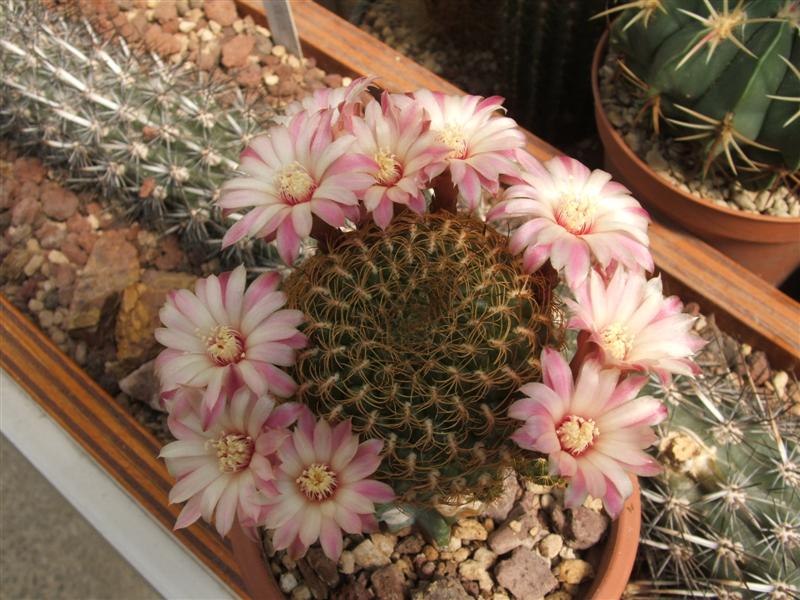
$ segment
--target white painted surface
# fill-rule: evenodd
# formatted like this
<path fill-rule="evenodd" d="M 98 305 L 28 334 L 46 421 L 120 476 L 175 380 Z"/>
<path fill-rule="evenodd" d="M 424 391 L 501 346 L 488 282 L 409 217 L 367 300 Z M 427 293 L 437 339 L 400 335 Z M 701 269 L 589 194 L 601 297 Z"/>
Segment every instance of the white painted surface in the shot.
<path fill-rule="evenodd" d="M 230 590 L 210 572 L 101 468 L 5 371 L 0 370 L 0 430 L 43 475 L 164 598 L 179 600 L 227 600 L 235 597 Z"/>

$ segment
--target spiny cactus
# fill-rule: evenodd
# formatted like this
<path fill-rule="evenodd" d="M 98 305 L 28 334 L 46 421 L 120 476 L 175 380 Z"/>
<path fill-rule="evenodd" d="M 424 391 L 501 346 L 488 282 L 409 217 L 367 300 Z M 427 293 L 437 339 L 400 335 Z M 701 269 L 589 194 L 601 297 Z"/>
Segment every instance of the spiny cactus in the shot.
<path fill-rule="evenodd" d="M 789 0 L 635 0 L 601 14 L 606 14 L 625 9 L 612 26 L 611 49 L 621 55 L 620 69 L 645 95 L 645 108 L 651 110 L 654 129 L 679 141 L 699 143 L 704 175 L 713 163 L 725 164 L 733 176 L 743 177 L 739 170 L 751 172 L 744 179 L 768 184 L 778 175 L 800 185 L 800 143 L 800 120 L 796 111 L 800 95 L 800 1 Z"/>
<path fill-rule="evenodd" d="M 541 468 L 507 439 L 515 426 L 505 415 L 512 396 L 522 382 L 538 380 L 541 347 L 559 344 L 558 306 L 552 295 L 552 282 L 540 273 L 527 276 L 507 249 L 507 239 L 470 217 L 436 213 L 421 217 L 409 213 L 395 218 L 385 232 L 371 224 L 343 236 L 328 253 L 316 255 L 303 263 L 284 285 L 290 307 L 302 310 L 307 319 L 305 329 L 310 349 L 298 355 L 294 376 L 301 384 L 296 398 L 311 408 L 314 413 L 332 421 L 351 418 L 354 432 L 385 441 L 385 458 L 377 474 L 382 481 L 390 481 L 403 502 L 461 502 L 491 499 L 500 489 L 506 467 L 528 464 L 529 469 Z"/>
<path fill-rule="evenodd" d="M 762 598 L 781 599 L 800 598 L 800 430 L 790 416 L 778 414 L 780 410 L 747 379 L 743 382 L 733 373 L 726 371 L 717 376 L 707 374 L 695 380 L 681 380 L 670 390 L 657 389 L 652 393 L 663 395 L 670 408 L 670 420 L 661 426 L 659 456 L 666 469 L 662 476 L 642 480 L 643 528 L 639 575 L 644 579 L 629 584 L 626 597 L 637 598 L 693 597 L 698 598 Z"/>
<path fill-rule="evenodd" d="M 35 0 L 7 0 L 0 5 L 0 134 L 43 151 L 52 163 L 69 166 L 73 184 L 102 188 L 126 214 L 158 230 L 180 233 L 188 249 L 199 247 L 208 255 L 221 252 L 220 239 L 231 223 L 214 204 L 219 188 L 237 166 L 238 154 L 253 135 L 267 126 L 266 116 L 249 107 L 236 86 L 210 81 L 188 65 L 181 67 L 166 66 L 155 56 L 131 52 L 121 38 L 103 45 L 89 25 L 45 10 Z M 264 243 L 240 243 L 223 255 L 232 262 L 266 267 L 277 255 Z"/>

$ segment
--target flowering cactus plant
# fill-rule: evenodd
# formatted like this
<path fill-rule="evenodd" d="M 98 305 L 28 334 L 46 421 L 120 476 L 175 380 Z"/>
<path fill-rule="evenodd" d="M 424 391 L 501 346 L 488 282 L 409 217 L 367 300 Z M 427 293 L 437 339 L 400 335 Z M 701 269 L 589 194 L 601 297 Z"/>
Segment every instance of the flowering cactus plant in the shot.
<path fill-rule="evenodd" d="M 667 381 L 671 374 L 693 374 L 692 355 L 703 342 L 690 333 L 692 317 L 682 313 L 679 299 L 663 297 L 659 279 L 646 279 L 654 264 L 648 250 L 647 214 L 623 186 L 565 156 L 541 164 L 523 149 L 524 137 L 512 119 L 501 115 L 501 98 L 454 97 L 423 90 L 409 95 L 382 93 L 379 101 L 364 93 L 373 80 L 364 79 L 337 93 L 326 91 L 289 108 L 283 122 L 252 141 L 242 154 L 239 176 L 225 184 L 219 206 L 240 218 L 224 237 L 227 245 L 248 237 L 273 240 L 288 268 L 261 274 L 247 287 L 244 267 L 198 281 L 195 292 L 175 291 L 162 309 L 158 339 L 166 348 L 156 362 L 171 430 L 177 439 L 161 452 L 177 481 L 170 500 L 186 503 L 176 526 L 183 527 L 202 517 L 226 535 L 236 519 L 248 530 L 261 526 L 273 532 L 273 545 L 299 558 L 318 540 L 326 556 L 339 558 L 343 533 L 371 531 L 390 510 L 429 516 L 437 506 L 492 501 L 510 469 L 535 480 L 555 478 L 567 486 L 566 505 L 577 506 L 591 493 L 615 517 L 632 489 L 629 474 L 653 475 L 659 467 L 644 450 L 657 439 L 651 430 L 667 413 L 658 400 L 638 394 L 651 371 Z M 577 349 L 566 351 L 566 329 L 577 330 Z"/>

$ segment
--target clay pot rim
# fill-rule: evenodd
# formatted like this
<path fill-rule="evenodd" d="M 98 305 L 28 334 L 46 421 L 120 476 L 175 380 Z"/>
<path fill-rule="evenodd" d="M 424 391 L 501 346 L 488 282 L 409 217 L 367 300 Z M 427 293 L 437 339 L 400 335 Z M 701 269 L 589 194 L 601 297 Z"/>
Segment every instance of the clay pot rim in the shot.
<path fill-rule="evenodd" d="M 638 550 L 641 525 L 641 496 L 637 477 L 630 474 L 633 490 L 616 521 L 612 523 L 601 554 L 593 584 L 589 588 L 585 597 L 589 600 L 607 600 L 621 597 L 629 580 Z M 246 535 L 236 521 L 230 533 L 230 541 L 246 588 L 253 600 L 284 600 L 288 598 L 279 588 L 276 579 L 262 554 L 261 544 Z"/>
<path fill-rule="evenodd" d="M 703 197 L 688 193 L 675 185 L 671 180 L 667 179 L 653 169 L 634 152 L 609 120 L 602 102 L 599 87 L 599 69 L 601 60 L 604 55 L 608 41 L 610 29 L 608 27 L 603 33 L 595 49 L 592 62 L 591 73 L 592 92 L 595 105 L 597 118 L 601 119 L 613 138 L 619 145 L 626 158 L 633 163 L 641 170 L 649 171 L 666 187 L 684 199 L 727 217 L 747 221 L 754 221 L 766 224 L 788 227 L 797 227 L 800 223 L 800 217 L 782 217 L 758 214 L 724 207 L 718 205 Z"/>

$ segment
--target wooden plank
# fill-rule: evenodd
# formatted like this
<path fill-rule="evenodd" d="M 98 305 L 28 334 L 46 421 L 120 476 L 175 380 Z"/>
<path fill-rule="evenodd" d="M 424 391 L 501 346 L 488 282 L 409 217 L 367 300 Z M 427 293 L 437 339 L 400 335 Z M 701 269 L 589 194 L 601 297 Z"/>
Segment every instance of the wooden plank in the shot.
<path fill-rule="evenodd" d="M 77 365 L 67 357 L 30 321 L 4 297 L 0 294 L 0 338 L 3 342 L 3 349 L 0 353 L 0 366 L 22 386 L 65 431 L 134 498 L 170 532 L 181 507 L 168 504 L 168 493 L 174 482 L 163 462 L 157 458 L 161 444 Z M 172 533 L 179 541 L 239 596 L 248 597 L 229 546 L 213 528 L 203 522 Z"/>
<path fill-rule="evenodd" d="M 657 267 L 662 274 L 667 289 L 680 294 L 687 301 L 697 301 L 705 312 L 716 312 L 722 326 L 730 332 L 766 352 L 775 368 L 795 368 L 800 362 L 800 304 L 761 281 L 751 273 L 706 244 L 690 235 L 655 223 L 650 228 L 651 247 Z M 423 87 L 453 94 L 463 93 L 460 89 L 311 0 L 299 0 L 291 3 L 303 46 L 308 55 L 316 57 L 326 69 L 353 76 L 376 75 L 380 85 L 392 91 L 412 91 Z M 557 149 L 525 130 L 528 151 L 539 160 L 545 160 L 559 153 Z M 263 24 L 265 16 L 259 0 L 237 0 L 241 8 Z"/>

